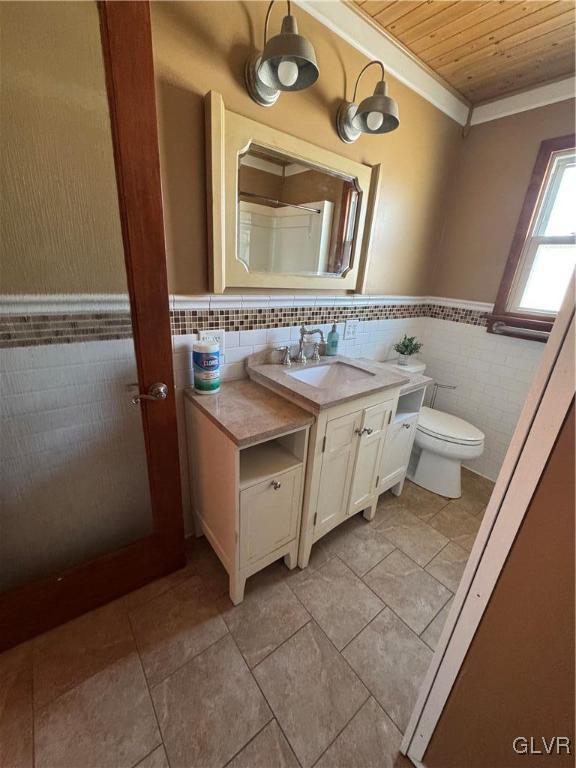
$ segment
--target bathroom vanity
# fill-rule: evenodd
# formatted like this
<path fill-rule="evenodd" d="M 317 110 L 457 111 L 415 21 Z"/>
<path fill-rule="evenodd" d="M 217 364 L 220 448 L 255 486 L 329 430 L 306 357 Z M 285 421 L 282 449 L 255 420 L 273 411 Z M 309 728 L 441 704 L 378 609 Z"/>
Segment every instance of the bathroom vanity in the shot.
<path fill-rule="evenodd" d="M 271 350 L 251 356 L 246 367 L 250 379 L 225 383 L 217 395 L 205 396 L 186 390 L 186 417 L 192 494 L 197 535 L 206 535 L 230 576 L 230 597 L 235 604 L 242 602 L 246 578 L 283 556 L 288 568 L 307 566 L 313 544 L 349 517 L 361 511 L 367 520 L 373 519 L 379 495 L 390 489 L 397 494 L 401 493 L 426 386 L 430 379 L 424 376 L 407 375 L 394 366 L 367 360 L 337 356 L 289 366 L 270 361 Z"/>
<path fill-rule="evenodd" d="M 401 492 L 408 465 L 418 417 L 428 377 L 406 375 L 395 366 L 362 359 L 352 359 L 340 356 L 307 362 L 306 366 L 285 366 L 266 362 L 266 353 L 252 356 L 247 362 L 247 373 L 253 380 L 275 391 L 313 414 L 315 418 L 310 432 L 298 560 L 299 567 L 307 567 L 312 546 L 319 539 L 350 516 L 362 511 L 367 520 L 373 519 L 379 495 L 391 488 L 397 495 Z"/>
<path fill-rule="evenodd" d="M 192 494 L 197 535 L 205 534 L 229 575 L 231 600 L 235 605 L 242 601 L 246 578 L 283 556 L 288 568 L 295 568 L 297 561 L 305 469 L 309 429 L 313 421 L 313 416 L 285 399 L 247 380 L 226 383 L 216 395 L 197 395 L 192 389 L 186 390 L 186 420 Z"/>

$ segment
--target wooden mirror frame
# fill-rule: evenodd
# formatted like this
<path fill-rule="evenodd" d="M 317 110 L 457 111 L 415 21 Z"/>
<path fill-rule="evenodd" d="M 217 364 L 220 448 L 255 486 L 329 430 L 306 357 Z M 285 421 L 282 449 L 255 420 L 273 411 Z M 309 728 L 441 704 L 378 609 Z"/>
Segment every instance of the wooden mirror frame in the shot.
<path fill-rule="evenodd" d="M 310 143 L 227 110 L 219 93 L 212 91 L 206 95 L 207 177 L 210 263 L 210 290 L 217 294 L 244 289 L 319 290 L 363 292 L 365 279 L 371 228 L 372 212 L 376 203 L 380 166 L 370 166 L 353 161 Z M 330 172 L 355 178 L 360 192 L 360 201 L 350 265 L 342 276 L 301 275 L 285 273 L 248 272 L 237 256 L 238 204 L 237 192 L 238 178 L 238 156 L 252 143 L 293 157 L 295 161 L 325 169 Z"/>

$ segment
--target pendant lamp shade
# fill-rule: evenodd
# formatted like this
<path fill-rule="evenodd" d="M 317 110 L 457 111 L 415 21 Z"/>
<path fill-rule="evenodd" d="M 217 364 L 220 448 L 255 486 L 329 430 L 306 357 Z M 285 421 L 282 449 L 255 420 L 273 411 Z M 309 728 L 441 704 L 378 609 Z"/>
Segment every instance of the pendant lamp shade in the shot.
<path fill-rule="evenodd" d="M 266 15 L 263 51 L 247 62 L 245 70 L 245 82 L 250 96 L 261 106 L 270 106 L 274 104 L 282 91 L 296 91 L 304 89 L 314 84 L 320 75 L 313 46 L 306 38 L 299 34 L 296 19 L 291 15 L 290 2 L 288 2 L 288 14 L 284 17 L 280 33 L 267 40 L 267 34 L 269 17 L 274 0 L 268 6 Z"/>
<path fill-rule="evenodd" d="M 380 134 L 389 132 L 396 129 L 399 125 L 399 109 L 396 101 L 386 94 L 385 74 L 383 64 L 379 61 L 372 61 L 362 69 L 357 79 L 352 102 L 342 101 L 337 116 L 337 130 L 341 140 L 347 143 L 352 143 L 357 140 L 362 133 L 373 134 Z M 376 85 L 373 95 L 362 100 L 358 106 L 355 102 L 357 89 L 361 77 L 368 67 L 374 64 L 378 65 L 381 69 L 381 79 Z"/>

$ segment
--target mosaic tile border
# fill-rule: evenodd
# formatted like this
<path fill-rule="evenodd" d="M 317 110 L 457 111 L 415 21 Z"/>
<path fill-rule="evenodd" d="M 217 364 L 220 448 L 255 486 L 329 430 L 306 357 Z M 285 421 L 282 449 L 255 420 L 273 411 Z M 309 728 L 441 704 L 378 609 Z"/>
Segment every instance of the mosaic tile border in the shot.
<path fill-rule="evenodd" d="M 129 312 L 99 312 L 95 313 L 30 314 L 26 315 L 0 315 L 0 348 L 34 346 L 53 344 L 62 344 L 131 338 L 132 334 L 131 316 Z"/>
<path fill-rule="evenodd" d="M 172 335 L 195 334 L 202 330 L 223 329 L 227 331 L 239 331 L 308 325 L 322 325 L 354 319 L 366 321 L 428 317 L 479 326 L 486 326 L 486 312 L 435 303 L 402 303 L 358 306 L 326 306 L 262 307 L 234 309 L 186 309 L 170 311 Z M 0 348 L 21 347 L 123 339 L 132 338 L 130 312 L 111 312 L 11 315 L 0 316 Z"/>

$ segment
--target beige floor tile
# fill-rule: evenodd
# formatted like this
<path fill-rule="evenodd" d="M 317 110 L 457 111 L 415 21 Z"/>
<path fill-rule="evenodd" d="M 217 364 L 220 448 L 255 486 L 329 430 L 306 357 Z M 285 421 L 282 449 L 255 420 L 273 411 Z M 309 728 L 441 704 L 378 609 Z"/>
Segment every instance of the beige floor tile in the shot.
<path fill-rule="evenodd" d="M 479 501 L 483 501 L 484 507 L 488 503 L 494 487 L 494 482 L 465 468 L 462 468 L 461 480 L 462 486 L 462 496 L 470 499 L 474 498 Z"/>
<path fill-rule="evenodd" d="M 134 642 L 127 615 L 121 601 L 116 601 L 54 629 L 34 640 L 34 703 L 36 708 L 43 706 L 74 686 L 135 650 Z"/>
<path fill-rule="evenodd" d="M 466 550 L 453 542 L 450 542 L 429 564 L 425 569 L 430 573 L 439 581 L 447 587 L 453 592 L 457 591 L 469 554 Z"/>
<path fill-rule="evenodd" d="M 254 666 L 306 623 L 310 616 L 285 582 L 273 577 L 273 573 L 267 574 L 268 568 L 248 580 L 244 602 L 224 613 L 223 617 L 239 648 L 250 667 Z"/>
<path fill-rule="evenodd" d="M 339 735 L 317 763 L 315 768 L 394 768 L 402 739 L 401 733 L 372 696 Z"/>
<path fill-rule="evenodd" d="M 224 765 L 257 734 L 273 716 L 231 636 L 227 635 L 152 689 L 152 696 L 158 717 L 169 762 L 173 768 L 219 768 Z"/>
<path fill-rule="evenodd" d="M 299 768 L 299 764 L 276 721 L 272 720 L 228 765 L 227 768 Z"/>
<path fill-rule="evenodd" d="M 460 498 L 451 500 L 450 504 L 455 509 L 473 516 L 476 517 L 486 505 L 485 501 L 472 497 L 463 494 Z"/>
<path fill-rule="evenodd" d="M 211 645 L 227 633 L 227 628 L 220 613 L 223 608 L 231 605 L 230 601 L 213 596 L 198 577 L 194 575 L 181 584 L 131 612 L 130 619 L 146 675 L 152 686 Z"/>
<path fill-rule="evenodd" d="M 472 549 L 477 537 L 477 533 L 472 534 L 464 534 L 453 538 L 452 541 L 470 553 Z"/>
<path fill-rule="evenodd" d="M 384 605 L 360 579 L 338 558 L 334 557 L 317 570 L 303 571 L 301 577 L 290 584 L 292 590 L 321 627 L 336 647 L 340 650 L 372 619 L 383 609 Z"/>
<path fill-rule="evenodd" d="M 450 539 L 454 539 L 458 536 L 473 535 L 477 533 L 481 520 L 472 514 L 463 509 L 459 499 L 451 502 L 432 518 L 427 523 L 439 531 L 445 536 Z"/>
<path fill-rule="evenodd" d="M 126 595 L 121 599 L 127 611 L 133 610 L 155 598 L 182 582 L 191 576 L 193 572 L 190 565 L 186 565 L 185 567 L 152 582 Z"/>
<path fill-rule="evenodd" d="M 0 766 L 6 766 L 10 768 L 33 768 L 33 735 L 32 644 L 26 643 L 0 654 Z"/>
<path fill-rule="evenodd" d="M 367 626 L 349 645 L 342 653 L 400 730 L 404 731 L 407 725 L 415 703 L 420 685 L 432 657 L 432 652 L 391 610 L 386 609 Z"/>
<path fill-rule="evenodd" d="M 165 751 L 163 746 L 158 747 L 134 768 L 170 768 Z"/>
<path fill-rule="evenodd" d="M 358 576 L 362 576 L 372 568 L 393 550 L 394 546 L 385 536 L 384 532 L 369 524 L 359 514 L 330 533 L 325 538 L 328 549 L 338 555 Z"/>
<path fill-rule="evenodd" d="M 161 741 L 147 686 L 137 655 L 133 654 L 108 667 L 61 696 L 36 713 L 35 730 L 35 768 L 102 768 L 107 765 L 116 768 L 131 768 L 152 751 Z"/>
<path fill-rule="evenodd" d="M 433 650 L 435 650 L 439 640 L 453 602 L 453 598 L 451 598 L 424 631 L 420 635 L 421 639 Z"/>
<path fill-rule="evenodd" d="M 425 566 L 448 542 L 447 537 L 440 533 L 411 513 L 400 509 L 390 509 L 388 514 L 384 514 L 379 528 L 392 543 L 420 565 Z"/>
<path fill-rule="evenodd" d="M 194 539 L 189 557 L 189 566 L 192 570 L 194 574 L 203 584 L 207 594 L 211 594 L 214 598 L 228 595 L 229 589 L 229 580 L 228 575 L 224 567 L 208 541 L 204 536 L 198 539 Z"/>
<path fill-rule="evenodd" d="M 408 511 L 425 521 L 434 515 L 444 507 L 449 501 L 449 499 L 436 494 L 413 483 L 409 480 L 406 480 L 401 494 L 398 499 Z"/>
<path fill-rule="evenodd" d="M 302 766 L 308 768 L 313 764 L 368 697 L 368 691 L 348 666 L 314 622 L 310 622 L 254 669 L 254 674 Z"/>
<path fill-rule="evenodd" d="M 313 569 L 317 569 L 326 563 L 333 556 L 333 552 L 329 548 L 325 542 L 326 536 L 313 544 L 312 547 L 308 567 Z M 298 571 L 297 568 L 293 573 L 293 575 L 297 575 Z"/>
<path fill-rule="evenodd" d="M 452 593 L 422 568 L 397 549 L 364 577 L 365 583 L 417 634 L 423 631 L 433 618 L 450 598 Z"/>

